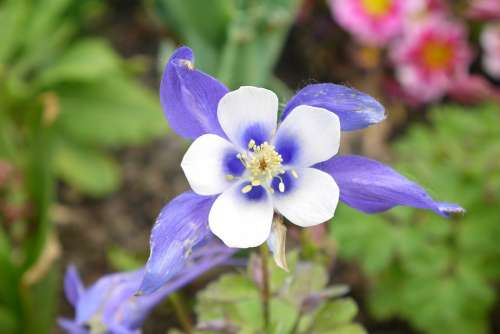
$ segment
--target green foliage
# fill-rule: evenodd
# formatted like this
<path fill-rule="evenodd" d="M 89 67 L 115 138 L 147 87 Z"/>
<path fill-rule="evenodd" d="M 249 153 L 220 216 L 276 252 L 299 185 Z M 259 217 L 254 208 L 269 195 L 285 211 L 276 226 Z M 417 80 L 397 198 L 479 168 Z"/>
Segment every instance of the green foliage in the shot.
<path fill-rule="evenodd" d="M 268 266 L 270 273 L 270 297 L 269 302 L 270 324 L 269 333 L 296 333 L 361 334 L 366 333 L 362 327 L 353 322 L 358 310 L 353 300 L 349 298 L 338 298 L 348 290 L 342 286 L 327 287 L 328 276 L 323 266 L 310 262 L 299 261 L 297 253 L 290 253 L 289 257 L 290 273 L 285 272 L 279 268 L 270 260 Z M 251 257 L 247 273 L 235 273 L 225 274 L 198 293 L 196 309 L 199 323 L 198 328 L 207 329 L 202 333 L 221 333 L 229 329 L 237 330 L 238 333 L 261 333 L 264 325 L 263 317 L 262 276 L 262 263 L 260 258 Z"/>
<path fill-rule="evenodd" d="M 107 150 L 147 142 L 165 131 L 165 123 L 156 97 L 136 82 L 126 63 L 105 40 L 95 37 L 85 37 L 80 34 L 94 14 L 102 9 L 102 3 L 94 0 L 77 1 L 65 0 L 5 0 L 0 2 L 0 163 L 6 163 L 15 170 L 15 175 L 0 187 L 0 333 L 50 333 L 54 324 L 57 288 L 59 281 L 54 263 L 58 255 L 58 246 L 50 216 L 57 180 L 61 179 L 78 190 L 94 196 L 102 196 L 116 190 L 120 183 L 120 169 Z"/>
<path fill-rule="evenodd" d="M 18 1 L 10 0 L 3 3 L 0 8 L 0 16 L 7 17 L 3 24 L 1 41 L 9 41 L 0 47 L 0 104 L 2 112 L 13 121 L 15 127 L 23 129 L 31 119 L 30 114 L 43 113 L 42 121 L 47 128 L 54 128 L 54 157 L 58 161 L 55 172 L 67 182 L 82 191 L 98 196 L 114 191 L 119 184 L 119 170 L 108 155 L 104 155 L 100 146 L 117 146 L 143 143 L 165 132 L 164 122 L 156 97 L 135 82 L 126 69 L 125 63 L 106 41 L 95 37 L 75 37 L 78 27 L 82 22 L 87 7 L 93 8 L 98 4 L 90 0 L 79 3 L 65 0 L 29 0 Z M 18 143 L 19 147 L 24 144 L 22 136 Z M 103 173 L 98 172 L 99 167 L 103 167 Z"/>
<path fill-rule="evenodd" d="M 288 32 L 294 20 L 300 4 L 298 0 L 235 1 L 231 0 L 209 0 L 205 1 L 189 0 L 180 1 L 172 0 L 154 0 L 156 11 L 162 20 L 172 29 L 176 30 L 185 44 L 193 48 L 197 58 L 196 64 L 201 69 L 212 74 L 232 88 L 236 88 L 242 85 L 250 85 L 267 86 L 286 96 L 289 92 L 280 81 L 272 75 L 273 68 L 280 55 Z"/>
<path fill-rule="evenodd" d="M 500 148 L 499 135 L 500 110 L 497 105 L 490 104 L 475 108 L 467 109 L 455 106 L 439 107 L 432 111 L 432 127 L 420 125 L 411 128 L 408 135 L 396 144 L 396 155 L 399 159 L 398 169 L 412 179 L 417 180 L 439 198 L 459 203 L 468 210 L 464 217 L 453 217 L 447 220 L 432 213 L 406 208 L 398 208 L 383 214 L 368 216 L 346 207 L 340 207 L 332 226 L 332 236 L 338 240 L 341 259 L 356 260 L 373 283 L 368 302 L 373 315 L 381 319 L 397 316 L 408 320 L 418 329 L 427 333 L 487 333 L 489 313 L 495 300 L 494 285 L 500 283 L 500 250 L 498 246 L 500 189 Z"/>

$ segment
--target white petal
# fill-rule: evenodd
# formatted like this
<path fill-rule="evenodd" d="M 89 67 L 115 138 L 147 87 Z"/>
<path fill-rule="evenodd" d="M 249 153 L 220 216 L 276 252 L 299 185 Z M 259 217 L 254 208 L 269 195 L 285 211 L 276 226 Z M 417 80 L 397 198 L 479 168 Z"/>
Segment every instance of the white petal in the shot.
<path fill-rule="evenodd" d="M 259 246 L 267 240 L 270 234 L 273 214 L 274 213 L 271 199 L 267 192 L 262 188 L 263 194 L 261 198 L 250 200 L 240 191 L 242 185 L 241 183 L 227 190 L 218 197 L 211 208 L 209 215 L 209 226 L 212 232 L 222 240 L 228 247 L 239 248 L 246 248 Z"/>
<path fill-rule="evenodd" d="M 217 113 L 219 122 L 222 128 L 230 140 L 237 145 L 246 149 L 250 139 L 254 139 L 260 145 L 259 141 L 265 141 L 270 139 L 272 134 L 276 128 L 278 108 L 278 98 L 275 93 L 267 89 L 249 86 L 243 86 L 236 90 L 228 93 L 220 100 Z"/>
<path fill-rule="evenodd" d="M 285 164 L 301 167 L 309 167 L 316 163 L 328 160 L 338 152 L 340 144 L 340 122 L 338 116 L 326 109 L 303 105 L 300 105 L 291 112 L 279 126 L 274 143 L 278 152 L 283 156 Z"/>
<path fill-rule="evenodd" d="M 237 152 L 233 144 L 226 140 L 216 135 L 210 134 L 205 134 L 196 139 L 190 146 L 182 159 L 181 166 L 190 185 L 193 191 L 201 195 L 212 195 L 221 193 L 232 184 L 225 175 L 229 174 L 224 167 L 224 162 L 225 156 L 232 154 L 235 156 Z"/>
<path fill-rule="evenodd" d="M 304 227 L 313 226 L 330 220 L 333 216 L 339 200 L 339 189 L 333 178 L 328 174 L 314 168 L 305 168 L 297 170 L 298 178 L 294 179 L 291 189 L 283 193 L 275 192 L 273 198 L 275 208 L 292 223 Z"/>

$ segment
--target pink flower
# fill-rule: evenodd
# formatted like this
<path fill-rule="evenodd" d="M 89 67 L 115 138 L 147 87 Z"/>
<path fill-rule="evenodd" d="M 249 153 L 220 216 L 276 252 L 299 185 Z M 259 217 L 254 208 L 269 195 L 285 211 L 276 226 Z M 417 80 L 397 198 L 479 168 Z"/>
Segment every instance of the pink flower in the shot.
<path fill-rule="evenodd" d="M 483 20 L 491 20 L 500 19 L 500 1 L 496 0 L 473 0 L 469 7 L 467 15 L 472 18 Z"/>
<path fill-rule="evenodd" d="M 379 45 L 384 45 L 402 33 L 408 6 L 411 1 L 405 0 L 330 0 L 330 5 L 333 17 L 343 28 L 347 30 L 364 43 Z"/>
<path fill-rule="evenodd" d="M 453 85 L 449 88 L 448 95 L 454 100 L 463 104 L 474 104 L 482 102 L 489 99 L 498 99 L 500 93 L 483 75 L 466 75 L 453 82 Z"/>
<path fill-rule="evenodd" d="M 412 25 L 399 43 L 395 43 L 391 52 L 391 56 L 396 66 L 396 76 L 406 94 L 410 95 L 421 102 L 428 102 L 437 100 L 447 93 L 453 82 L 467 73 L 472 57 L 472 52 L 467 42 L 467 36 L 464 27 L 459 23 L 440 15 L 435 15 L 426 18 L 418 24 Z"/>
<path fill-rule="evenodd" d="M 483 55 L 482 60 L 483 67 L 487 73 L 491 76 L 496 79 L 500 79 L 500 22 L 496 23 L 488 24 L 484 29 L 481 34 L 481 45 L 484 51 Z"/>

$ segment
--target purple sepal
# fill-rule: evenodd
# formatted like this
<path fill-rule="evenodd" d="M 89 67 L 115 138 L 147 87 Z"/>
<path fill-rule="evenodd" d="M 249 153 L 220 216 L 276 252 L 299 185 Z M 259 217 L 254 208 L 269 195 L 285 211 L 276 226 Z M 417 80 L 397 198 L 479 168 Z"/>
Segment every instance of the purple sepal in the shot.
<path fill-rule="evenodd" d="M 407 179 L 388 166 L 373 160 L 359 156 L 349 155 L 335 157 L 325 162 L 315 165 L 315 167 L 328 173 L 334 178 L 340 188 L 340 200 L 352 207 L 366 213 L 375 213 L 387 210 L 395 206 L 401 205 L 431 210 L 447 218 L 451 213 L 463 213 L 464 209 L 455 204 L 435 202 L 422 187 Z"/>
<path fill-rule="evenodd" d="M 101 278 L 94 284 L 83 292 L 76 307 L 76 323 L 83 324 L 92 319 L 95 314 L 102 311 L 106 323 L 110 322 L 109 314 L 110 314 L 109 310 L 119 303 L 125 302 L 121 293 L 125 288 L 132 292 L 128 295 L 132 295 L 138 287 L 144 271 L 142 270 L 132 272 L 118 273 L 107 275 Z"/>
<path fill-rule="evenodd" d="M 207 133 L 212 133 L 220 136 L 225 137 L 217 118 L 217 107 L 219 101 L 229 90 L 220 82 L 214 78 L 200 71 L 194 69 L 194 57 L 191 49 L 187 47 L 180 47 L 173 54 L 166 65 L 160 87 L 160 100 L 170 127 L 178 134 L 183 137 L 193 139 Z"/>
<path fill-rule="evenodd" d="M 110 334 L 133 334 L 140 333 L 140 327 L 152 308 L 177 289 L 181 288 L 207 271 L 219 265 L 226 263 L 236 250 L 227 247 L 218 241 L 213 239 L 195 248 L 183 269 L 155 292 L 147 295 L 139 296 L 135 295 L 144 275 L 144 270 L 139 270 L 132 272 L 121 272 L 104 276 L 87 289 L 82 292 L 78 302 L 75 307 L 76 316 L 74 320 L 59 318 L 59 325 L 70 334 L 88 334 L 92 329 L 103 328 Z"/>
<path fill-rule="evenodd" d="M 285 108 L 281 117 L 283 119 L 296 107 L 300 105 L 307 105 L 326 109 L 334 113 L 339 117 L 342 131 L 349 131 L 362 129 L 374 124 L 378 123 L 385 119 L 385 111 L 383 106 L 376 100 L 372 97 L 357 90 L 345 86 L 328 83 L 322 83 L 320 84 L 312 84 L 305 87 L 298 92 L 288 103 Z"/>
<path fill-rule="evenodd" d="M 75 322 L 69 319 L 63 318 L 59 318 L 58 321 L 59 326 L 63 329 L 69 334 L 88 334 L 88 332 L 84 327 L 79 325 Z"/>
<path fill-rule="evenodd" d="M 71 305 L 76 306 L 80 297 L 84 290 L 84 288 L 78 273 L 74 265 L 70 265 L 67 270 L 64 279 L 64 291 L 67 299 Z"/>
<path fill-rule="evenodd" d="M 193 247 L 202 241 L 209 235 L 208 218 L 209 212 L 216 197 L 214 196 L 207 197 L 198 195 L 192 192 L 185 192 L 174 199 L 166 206 L 162 210 L 152 230 L 150 242 L 150 256 L 146 265 L 146 272 L 140 288 L 140 293 L 147 294 L 154 292 L 182 269 Z"/>

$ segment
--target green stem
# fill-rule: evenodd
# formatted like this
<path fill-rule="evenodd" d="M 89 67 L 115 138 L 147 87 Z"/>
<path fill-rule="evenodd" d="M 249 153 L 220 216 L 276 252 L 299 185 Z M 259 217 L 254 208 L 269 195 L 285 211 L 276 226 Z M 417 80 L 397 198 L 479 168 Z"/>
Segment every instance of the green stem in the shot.
<path fill-rule="evenodd" d="M 270 293 L 269 274 L 268 263 L 269 253 L 266 243 L 260 246 L 261 261 L 262 269 L 262 287 L 261 291 L 262 307 L 263 314 L 264 332 L 267 333 L 269 332 L 270 322 L 270 310 L 269 306 L 270 300 Z"/>
<path fill-rule="evenodd" d="M 182 300 L 181 296 L 177 293 L 172 293 L 169 298 L 174 308 L 177 318 L 179 321 L 185 333 L 190 334 L 194 333 L 193 332 L 193 326 L 191 322 L 190 318 Z"/>
<path fill-rule="evenodd" d="M 290 333 L 292 334 L 296 334 L 298 331 L 303 314 L 301 310 L 295 319 L 293 327 Z"/>

